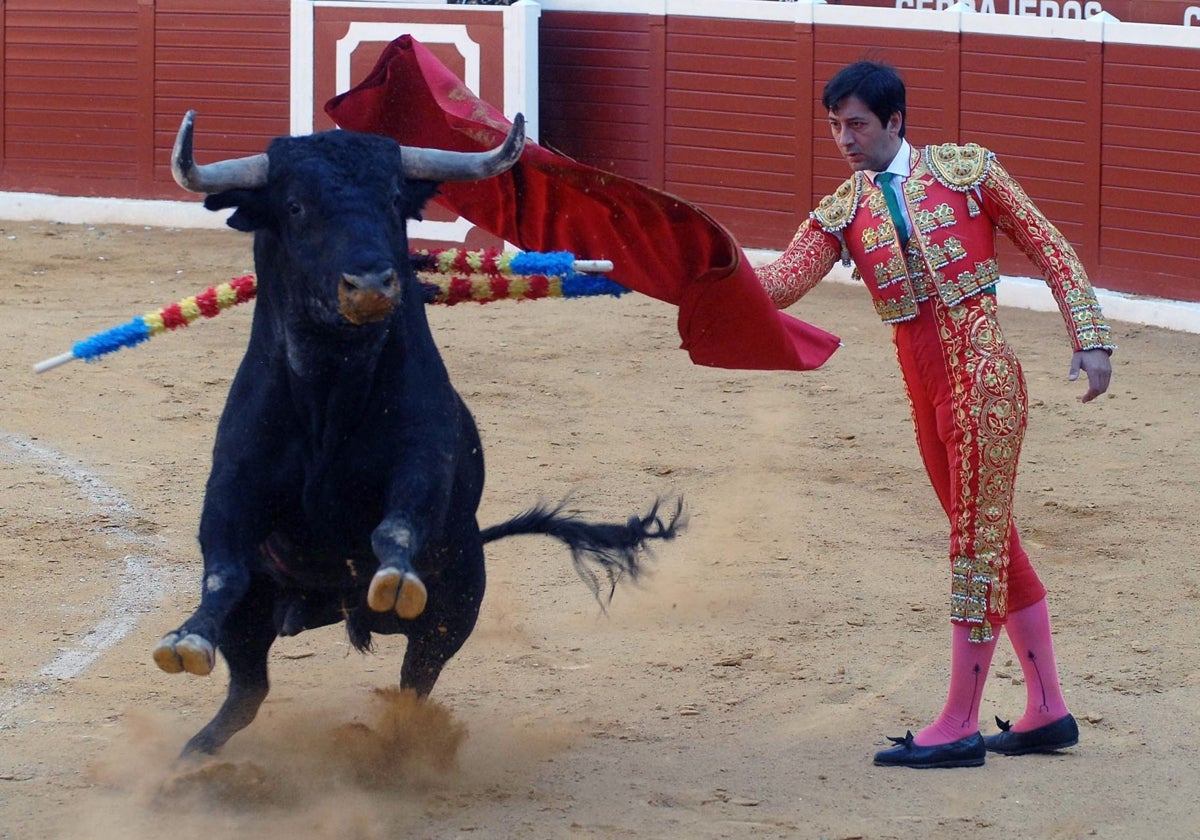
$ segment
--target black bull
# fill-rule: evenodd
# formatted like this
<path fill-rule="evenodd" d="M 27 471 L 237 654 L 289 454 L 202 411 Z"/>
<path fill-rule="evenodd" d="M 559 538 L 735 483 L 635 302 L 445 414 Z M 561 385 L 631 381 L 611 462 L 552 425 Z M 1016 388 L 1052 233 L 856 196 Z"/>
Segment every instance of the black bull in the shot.
<path fill-rule="evenodd" d="M 183 752 L 213 752 L 252 721 L 268 692 L 267 654 L 275 639 L 344 620 L 352 644 L 369 649 L 372 633 L 402 633 L 409 639 L 400 674 L 401 685 L 425 696 L 474 628 L 485 587 L 483 543 L 515 534 L 548 534 L 568 544 L 577 568 L 599 596 L 599 581 L 636 576 L 647 539 L 671 539 L 682 526 L 681 501 L 660 518 L 660 499 L 646 515 L 621 524 L 588 523 L 560 506 L 541 506 L 481 532 L 475 517 L 484 482 L 482 445 L 472 416 L 453 387 L 432 338 L 418 281 L 409 263 L 406 227 L 444 180 L 478 180 L 504 171 L 516 161 L 525 139 L 520 118 L 501 148 L 468 154 L 402 147 L 383 137 L 336 131 L 273 141 L 264 155 L 198 166 L 192 158 L 192 113 L 180 129 L 172 164 L 181 186 L 204 194 L 207 209 L 235 208 L 228 225 L 253 234 L 258 294 L 249 341 L 219 422 L 199 530 L 204 569 L 199 608 L 178 628 L 155 647 L 154 660 L 164 671 L 209 674 L 219 649 L 231 672 L 227 697 L 216 716 L 187 743 Z"/>

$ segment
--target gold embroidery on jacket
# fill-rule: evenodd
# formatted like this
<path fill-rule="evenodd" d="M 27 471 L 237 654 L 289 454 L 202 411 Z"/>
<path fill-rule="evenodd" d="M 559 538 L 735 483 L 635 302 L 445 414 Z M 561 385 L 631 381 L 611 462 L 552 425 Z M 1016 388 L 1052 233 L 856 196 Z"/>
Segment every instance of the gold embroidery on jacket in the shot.
<path fill-rule="evenodd" d="M 878 231 L 872 227 L 865 227 L 861 234 L 861 241 L 864 248 L 867 252 L 874 250 L 878 245 Z"/>
<path fill-rule="evenodd" d="M 914 225 L 920 233 L 925 234 L 937 228 L 937 224 L 931 211 L 925 208 L 915 208 L 911 215 Z"/>
<path fill-rule="evenodd" d="M 926 251 L 931 266 L 935 269 L 941 269 L 952 263 L 967 257 L 966 250 L 961 241 L 954 237 L 949 237 L 942 245 L 932 242 L 927 244 Z"/>
<path fill-rule="evenodd" d="M 931 210 L 927 208 L 918 208 L 912 213 L 914 223 L 922 234 L 926 234 L 940 227 L 949 227 L 956 223 L 954 211 L 947 203 L 942 203 Z"/>
<path fill-rule="evenodd" d="M 823 198 L 810 215 L 828 232 L 837 233 L 843 230 L 853 218 L 858 205 L 862 190 L 862 182 L 866 178 L 855 172 L 855 176 L 842 183 L 834 193 Z"/>
<path fill-rule="evenodd" d="M 877 264 L 875 268 L 875 279 L 877 288 L 882 289 L 889 287 L 895 283 L 903 281 L 907 276 L 904 257 L 899 254 L 892 254 L 885 263 Z"/>
<path fill-rule="evenodd" d="M 974 143 L 964 145 L 944 144 L 925 147 L 923 154 L 924 160 L 930 171 L 939 182 L 951 189 L 962 192 L 978 186 L 988 172 L 994 156 L 990 151 Z"/>
<path fill-rule="evenodd" d="M 954 237 L 948 237 L 944 244 L 945 252 L 948 262 L 954 262 L 967 257 L 967 252 L 964 246 L 960 240 Z"/>
<path fill-rule="evenodd" d="M 881 247 L 889 246 L 896 241 L 896 233 L 894 224 L 889 220 L 884 220 L 876 227 L 867 227 L 862 230 L 861 240 L 865 251 L 869 253 Z"/>
<path fill-rule="evenodd" d="M 877 189 L 868 193 L 865 199 L 866 206 L 872 216 L 876 218 L 885 217 L 890 218 L 890 212 L 886 202 L 886 198 L 881 190 Z"/>
<path fill-rule="evenodd" d="M 891 300 L 873 300 L 874 307 L 883 321 L 887 323 L 895 323 L 913 318 L 918 314 L 917 302 L 911 293 L 905 292 L 895 299 Z"/>
<path fill-rule="evenodd" d="M 936 287 L 927 270 L 926 262 L 922 259 L 920 251 L 911 248 L 906 255 L 906 264 L 908 276 L 911 278 L 914 297 L 917 302 L 923 302 L 933 295 L 937 294 Z"/>
<path fill-rule="evenodd" d="M 940 294 L 948 305 L 959 303 L 962 299 L 998 281 L 1000 277 L 997 261 L 992 258 L 976 264 L 974 270 L 960 272 L 953 281 L 945 280 L 940 284 Z"/>
<path fill-rule="evenodd" d="M 904 183 L 903 188 L 906 199 L 910 206 L 924 202 L 927 198 L 926 183 L 918 177 L 913 176 L 910 176 Z"/>
<path fill-rule="evenodd" d="M 812 218 L 801 224 L 789 246 L 779 258 L 770 264 L 755 269 L 757 277 L 777 307 L 789 306 L 815 287 L 836 262 L 838 255 L 835 237 L 824 233 Z"/>

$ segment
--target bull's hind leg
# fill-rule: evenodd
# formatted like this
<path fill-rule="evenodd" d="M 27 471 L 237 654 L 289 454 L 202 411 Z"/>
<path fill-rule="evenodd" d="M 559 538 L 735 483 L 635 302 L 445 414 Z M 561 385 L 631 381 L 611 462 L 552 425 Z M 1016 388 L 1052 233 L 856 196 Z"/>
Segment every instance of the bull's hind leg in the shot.
<path fill-rule="evenodd" d="M 478 616 L 485 588 L 485 578 L 482 549 L 471 560 L 441 575 L 432 597 L 430 610 L 408 632 L 408 642 L 401 670 L 401 687 L 413 689 L 419 696 L 426 696 L 431 692 L 444 666 L 461 648 L 473 630 Z"/>
<path fill-rule="evenodd" d="M 181 754 L 214 753 L 234 735 L 253 721 L 269 690 L 268 667 L 268 652 L 276 637 L 276 631 L 273 612 L 274 600 L 274 587 L 266 580 L 255 580 L 247 594 L 230 613 L 222 630 L 221 652 L 229 668 L 230 680 L 226 699 L 212 720 L 188 741 Z"/>

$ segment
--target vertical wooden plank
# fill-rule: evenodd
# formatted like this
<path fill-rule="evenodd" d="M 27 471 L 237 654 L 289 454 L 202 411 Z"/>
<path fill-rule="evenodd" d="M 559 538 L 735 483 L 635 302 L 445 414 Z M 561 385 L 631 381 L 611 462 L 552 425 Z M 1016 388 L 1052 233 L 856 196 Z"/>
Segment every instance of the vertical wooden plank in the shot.
<path fill-rule="evenodd" d="M 793 144 L 795 155 L 793 163 L 794 171 L 794 206 L 796 227 L 805 219 L 812 208 L 811 199 L 815 191 L 813 172 L 814 139 L 812 127 L 817 114 L 817 103 L 811 94 L 812 82 L 814 77 L 815 37 L 814 27 L 808 23 L 795 25 L 795 74 L 794 79 L 795 101 L 794 109 L 795 125 Z"/>
<path fill-rule="evenodd" d="M 666 181 L 666 96 L 651 94 L 647 122 L 648 155 L 646 184 L 657 189 L 663 189 Z M 665 15 L 651 17 L 648 28 L 648 81 L 649 91 L 666 91 L 667 20 Z"/>
<path fill-rule="evenodd" d="M 1083 100 L 1085 111 L 1082 135 L 1084 140 L 1083 155 L 1084 178 L 1081 187 L 1081 228 L 1079 232 L 1078 253 L 1086 269 L 1091 273 L 1099 271 L 1099 256 L 1101 213 L 1103 113 L 1103 77 L 1104 73 L 1103 46 L 1100 42 L 1088 42 L 1083 44 L 1083 60 L 1086 77 L 1100 81 L 1087 87 Z"/>
<path fill-rule="evenodd" d="M 150 192 L 153 188 L 156 147 L 155 142 L 155 69 L 155 0 L 138 0 L 137 16 L 136 79 L 136 137 L 135 144 L 137 179 L 140 192 Z"/>
<path fill-rule="evenodd" d="M 8 37 L 5 12 L 5 0 L 0 0 L 0 172 L 3 172 L 6 160 L 6 135 L 5 131 L 7 104 L 7 99 L 5 93 L 7 73 L 6 66 L 6 47 Z"/>
<path fill-rule="evenodd" d="M 946 85 L 943 96 L 947 105 L 943 115 L 942 136 L 946 138 L 943 142 L 963 142 L 961 136 L 961 108 L 962 94 L 961 57 L 962 41 L 960 32 L 948 33 L 942 52 L 942 60 L 944 68 L 944 80 Z"/>

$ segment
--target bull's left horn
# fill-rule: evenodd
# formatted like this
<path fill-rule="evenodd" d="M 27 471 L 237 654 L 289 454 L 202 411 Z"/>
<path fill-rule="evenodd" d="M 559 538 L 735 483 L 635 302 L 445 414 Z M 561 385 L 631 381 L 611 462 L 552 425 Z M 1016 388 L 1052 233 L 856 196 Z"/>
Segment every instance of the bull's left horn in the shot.
<path fill-rule="evenodd" d="M 402 160 L 406 176 L 410 179 L 442 182 L 449 181 L 469 181 L 480 180 L 500 174 L 511 168 L 520 157 L 525 141 L 524 116 L 518 113 L 514 118 L 512 127 L 504 142 L 498 148 L 485 152 L 459 152 L 402 146 Z"/>
<path fill-rule="evenodd" d="M 184 189 L 197 193 L 214 194 L 237 188 L 249 189 L 266 185 L 269 166 L 267 154 L 262 153 L 242 158 L 226 160 L 204 165 L 196 165 L 193 155 L 193 127 L 195 111 L 190 109 L 184 116 L 175 141 L 171 162 L 171 168 L 174 179 Z"/>

